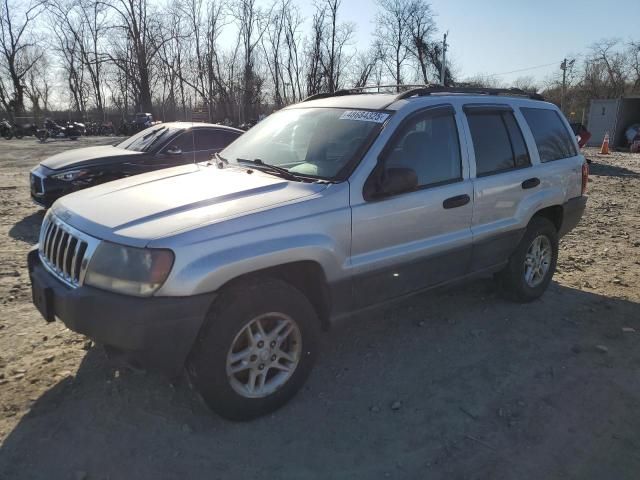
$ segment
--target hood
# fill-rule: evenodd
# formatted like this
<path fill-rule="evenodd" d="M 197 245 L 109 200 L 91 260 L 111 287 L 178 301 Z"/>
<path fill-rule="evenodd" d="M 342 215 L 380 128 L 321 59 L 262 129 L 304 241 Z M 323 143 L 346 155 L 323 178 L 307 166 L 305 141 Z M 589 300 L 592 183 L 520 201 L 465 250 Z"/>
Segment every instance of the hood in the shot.
<path fill-rule="evenodd" d="M 219 222 L 300 199 L 321 192 L 327 185 L 285 181 L 280 178 L 256 171 L 249 175 L 245 169 L 231 168 L 220 169 L 192 164 L 137 175 L 76 192 L 61 198 L 54 204 L 52 211 L 64 221 L 76 228 L 98 238 L 124 243 L 135 246 L 144 246 L 150 241 L 199 226 Z"/>
<path fill-rule="evenodd" d="M 111 159 L 115 160 L 118 157 L 125 157 L 144 153 L 111 146 L 94 146 L 92 147 L 80 148 L 65 151 L 52 156 L 40 163 L 50 169 L 57 170 L 94 164 L 102 163 Z"/>

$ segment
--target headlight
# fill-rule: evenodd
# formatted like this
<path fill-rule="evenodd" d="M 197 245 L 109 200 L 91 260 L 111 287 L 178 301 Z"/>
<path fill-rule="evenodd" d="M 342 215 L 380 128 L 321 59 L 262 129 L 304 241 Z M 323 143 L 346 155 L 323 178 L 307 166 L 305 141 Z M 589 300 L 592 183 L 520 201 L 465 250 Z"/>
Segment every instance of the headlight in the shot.
<path fill-rule="evenodd" d="M 89 170 L 73 170 L 65 172 L 58 174 L 52 175 L 52 178 L 65 181 L 72 181 L 77 179 L 87 174 Z"/>
<path fill-rule="evenodd" d="M 175 257 L 172 251 L 164 249 L 152 249 L 128 247 L 106 242 L 102 242 L 97 248 L 90 261 L 84 281 L 85 284 L 119 293 L 137 296 L 150 296 L 161 287 L 169 274 Z"/>

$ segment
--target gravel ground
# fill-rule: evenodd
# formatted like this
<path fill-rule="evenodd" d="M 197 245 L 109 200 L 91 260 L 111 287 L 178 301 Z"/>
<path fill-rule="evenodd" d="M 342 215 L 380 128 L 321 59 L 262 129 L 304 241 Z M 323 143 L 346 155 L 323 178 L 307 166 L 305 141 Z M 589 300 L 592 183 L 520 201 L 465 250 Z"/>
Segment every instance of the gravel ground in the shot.
<path fill-rule="evenodd" d="M 273 479 L 333 478 L 528 479 L 638 479 L 640 467 L 640 155 L 585 153 L 593 160 L 588 210 L 581 224 L 562 241 L 558 274 L 543 298 L 529 305 L 515 305 L 499 298 L 490 279 L 428 293 L 353 321 L 323 336 L 321 357 L 305 388 L 289 405 L 268 417 L 248 423 L 229 423 L 210 413 L 184 381 L 172 386 L 159 376 L 120 369 L 107 361 L 101 349 L 57 322 L 46 325 L 31 304 L 25 254 L 36 241 L 43 212 L 29 202 L 27 172 L 43 158 L 65 148 L 114 141 L 106 138 L 42 144 L 27 139 L 0 142 L 0 479 L 183 479 L 250 478 Z"/>

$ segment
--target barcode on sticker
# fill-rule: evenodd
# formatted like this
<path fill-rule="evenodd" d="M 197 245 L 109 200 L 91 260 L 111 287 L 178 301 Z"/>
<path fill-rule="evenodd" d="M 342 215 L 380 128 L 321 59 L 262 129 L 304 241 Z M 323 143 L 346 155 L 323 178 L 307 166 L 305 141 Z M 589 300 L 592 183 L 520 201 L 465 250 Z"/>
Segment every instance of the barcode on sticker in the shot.
<path fill-rule="evenodd" d="M 370 111 L 345 111 L 339 118 L 342 119 L 360 121 L 365 121 L 378 123 L 382 123 L 389 117 L 389 113 Z"/>

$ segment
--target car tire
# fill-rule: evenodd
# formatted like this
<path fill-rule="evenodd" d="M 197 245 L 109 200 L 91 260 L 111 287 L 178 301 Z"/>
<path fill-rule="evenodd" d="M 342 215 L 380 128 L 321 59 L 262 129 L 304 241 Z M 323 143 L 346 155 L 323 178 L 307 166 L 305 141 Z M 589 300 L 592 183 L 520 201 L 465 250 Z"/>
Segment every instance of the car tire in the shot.
<path fill-rule="evenodd" d="M 261 278 L 239 283 L 224 290 L 213 305 L 188 361 L 187 369 L 192 382 L 210 408 L 223 417 L 231 420 L 246 421 L 275 411 L 293 397 L 306 381 L 316 358 L 319 333 L 319 320 L 315 310 L 305 295 L 288 283 L 275 278 Z M 288 337 L 281 339 L 289 329 Z M 237 357 L 244 358 L 234 363 Z"/>
<path fill-rule="evenodd" d="M 510 258 L 506 267 L 496 275 L 502 293 L 509 299 L 522 303 L 530 302 L 540 297 L 546 290 L 554 274 L 557 262 L 559 237 L 555 225 L 546 218 L 538 216 L 532 218 L 521 240 Z"/>

